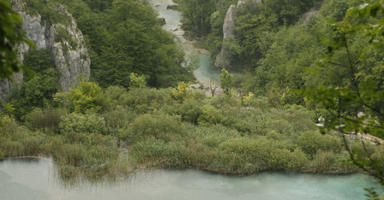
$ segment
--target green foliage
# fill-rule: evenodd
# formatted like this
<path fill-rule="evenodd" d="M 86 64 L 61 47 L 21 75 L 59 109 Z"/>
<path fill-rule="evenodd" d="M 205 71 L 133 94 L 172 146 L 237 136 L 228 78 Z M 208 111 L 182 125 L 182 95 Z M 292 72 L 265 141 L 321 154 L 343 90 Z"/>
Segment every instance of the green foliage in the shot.
<path fill-rule="evenodd" d="M 72 22 L 70 16 L 66 15 L 68 14 L 64 12 L 62 5 L 61 6 L 59 2 L 55 1 L 30 0 L 25 1 L 26 5 L 26 11 L 31 15 L 40 15 L 42 19 L 42 21 L 46 22 L 50 24 L 57 24 L 70 25 Z"/>
<path fill-rule="evenodd" d="M 219 79 L 220 79 L 220 84 L 221 86 L 224 90 L 225 94 L 229 95 L 230 93 L 230 89 L 232 88 L 233 84 L 233 77 L 226 69 L 222 69 L 221 72 Z"/>
<path fill-rule="evenodd" d="M 120 85 L 128 88 L 130 81 L 130 74 L 135 73 L 146 76 L 148 86 L 161 87 L 166 87 L 175 85 L 179 81 L 188 81 L 193 80 L 192 73 L 181 66 L 184 60 L 184 53 L 176 44 L 173 36 L 165 31 L 158 25 L 155 12 L 149 5 L 137 0 L 123 0 L 111 1 L 99 0 L 95 1 L 85 0 L 54 0 L 46 2 L 42 0 L 27 0 L 28 13 L 39 13 L 43 20 L 51 24 L 60 24 L 67 25 L 71 23 L 70 18 L 62 11 L 64 6 L 73 15 L 79 28 L 85 36 L 88 51 L 92 61 L 92 77 L 103 87 L 107 87 L 111 85 Z M 68 42 L 68 45 L 63 43 L 65 49 L 78 47 L 77 41 L 70 37 L 64 27 L 58 26 L 56 36 L 56 40 L 62 40 Z"/>
<path fill-rule="evenodd" d="M 263 12 L 269 12 L 275 14 L 277 17 L 279 25 L 280 24 L 284 24 L 289 25 L 295 23 L 300 17 L 303 13 L 313 7 L 316 1 L 314 0 L 292 0 L 294 1 L 286 0 L 266 0 L 263 6 L 265 7 L 265 11 Z"/>
<path fill-rule="evenodd" d="M 381 198 L 380 198 L 378 193 L 376 192 L 374 188 L 365 188 L 365 190 L 367 193 L 366 195 L 365 193 L 366 199 L 367 200 L 381 200 Z"/>
<path fill-rule="evenodd" d="M 213 106 L 211 105 L 205 105 L 201 108 L 202 112 L 198 119 L 198 123 L 201 125 L 205 125 L 214 124 L 214 125 L 219 124 L 223 121 L 223 117 L 220 111 Z"/>
<path fill-rule="evenodd" d="M 179 117 L 175 116 L 171 116 L 166 114 L 160 113 L 154 114 L 145 114 L 140 116 L 133 121 L 129 126 L 126 132 L 122 133 L 121 138 L 128 141 L 135 142 L 138 140 L 145 138 L 152 137 L 159 139 L 167 140 L 170 137 L 175 134 L 183 134 L 183 129 L 181 125 Z"/>
<path fill-rule="evenodd" d="M 62 45 L 67 47 L 63 47 L 65 48 L 69 48 L 74 49 L 78 47 L 78 41 L 77 41 L 74 39 L 72 37 L 69 33 L 67 29 L 65 27 L 59 26 L 57 29 L 57 31 L 55 37 L 55 42 L 62 42 Z M 69 46 L 69 47 L 65 45 L 68 45 L 64 42 L 68 42 Z"/>
<path fill-rule="evenodd" d="M 102 11 L 111 7 L 112 5 L 112 1 L 98 0 L 84 0 L 84 2 L 88 4 L 91 9 L 95 10 Z"/>
<path fill-rule="evenodd" d="M 60 177 L 67 178 L 83 175 L 89 178 L 100 178 L 104 175 L 117 173 L 122 159 L 127 160 L 124 164 L 139 167 L 194 168 L 229 174 L 250 174 L 268 170 L 323 173 L 345 173 L 357 171 L 347 163 L 348 152 L 343 151 L 342 141 L 337 136 L 319 134 L 313 122 L 326 108 L 342 116 L 353 116 L 361 111 L 366 114 L 363 118 L 352 117 L 370 126 L 359 127 L 347 120 L 331 121 L 337 118 L 327 117 L 326 127 L 335 127 L 342 122 L 347 130 L 362 130 L 380 135 L 380 131 L 371 125 L 382 121 L 372 108 L 380 110 L 383 104 L 379 84 L 382 79 L 382 33 L 381 24 L 382 12 L 378 4 L 369 4 L 359 9 L 352 9 L 343 22 L 326 25 L 327 17 L 337 19 L 344 10 L 345 5 L 351 5 L 357 2 L 326 0 L 318 15 L 304 20 L 299 19 L 302 13 L 314 5 L 314 1 L 303 1 L 297 0 L 292 3 L 270 0 L 260 4 L 247 4 L 237 12 L 236 40 L 224 45 L 231 48 L 235 54 L 233 62 L 242 66 L 239 70 L 250 69 L 249 74 L 234 77 L 227 71 L 223 69 L 220 79 L 222 87 L 227 95 L 208 97 L 189 89 L 189 85 L 183 82 L 175 88 L 159 89 L 145 87 L 148 80 L 148 86 L 164 87 L 188 80 L 188 73 L 180 67 L 185 57 L 174 43 L 174 38 L 162 31 L 156 22 L 154 12 L 141 2 L 134 0 L 99 1 L 77 0 L 57 1 L 68 5 L 86 38 L 91 53 L 94 77 L 102 87 L 117 84 L 104 90 L 93 82 L 81 82 L 70 91 L 56 94 L 64 108 L 53 108 L 52 94 L 58 91 L 51 88 L 57 81 L 48 51 L 31 51 L 24 60 L 37 74 L 28 73 L 17 94 L 11 98 L 10 109 L 0 117 L 0 123 L 4 125 L 0 131 L 0 159 L 13 156 L 49 154 L 57 161 Z M 221 46 L 221 26 L 227 9 L 232 0 L 199 2 L 209 6 L 195 8 L 193 15 L 184 18 L 191 21 L 189 30 L 208 37 L 207 45 L 216 50 Z M 347 140 L 353 144 L 349 152 L 364 166 L 372 166 L 368 169 L 382 169 L 383 147 Z M 354 93 L 355 86 L 350 79 L 348 54 L 343 43 L 346 39 L 352 58 L 358 61 L 353 76 L 359 83 L 360 96 Z M 323 100 L 320 105 L 298 95 L 295 90 L 324 85 L 307 93 Z M 14 113 L 16 117 L 25 119 L 25 128 L 10 117 Z M 317 109 L 313 112 L 302 106 L 290 104 L 300 104 Z M 200 1 L 183 0 L 180 4 Z M 129 151 L 129 159 L 125 156 L 124 151 Z M 338 63 L 337 67 L 330 63 Z"/>
<path fill-rule="evenodd" d="M 129 165 L 144 167 L 188 168 L 193 167 L 220 173 L 241 174 L 250 174 L 270 170 L 301 172 L 336 173 L 353 171 L 338 161 L 346 158 L 339 140 L 332 136 L 316 134 L 311 119 L 313 113 L 300 106 L 289 106 L 277 109 L 270 106 L 265 99 L 251 98 L 245 107 L 241 102 L 241 97 L 230 97 L 223 95 L 211 98 L 199 95 L 190 90 L 193 95 L 181 102 L 174 99 L 171 89 L 132 88 L 128 91 L 121 87 L 110 87 L 104 92 L 108 108 L 95 113 L 87 112 L 83 114 L 67 108 L 71 113 L 61 116 L 59 112 L 55 113 L 48 109 L 36 109 L 26 117 L 26 126 L 48 134 L 32 133 L 19 126 L 10 117 L 3 117 L 2 123 L 8 125 L 4 133 L 0 132 L 0 150 L 5 157 L 17 155 L 34 155 L 44 153 L 52 155 L 59 167 L 59 173 L 62 178 L 74 178 L 80 174 L 90 178 L 99 178 L 106 174 L 116 173 L 116 165 L 119 161 L 118 143 L 122 149 L 129 148 Z M 56 127 L 61 134 L 50 134 Z M 326 158 L 318 152 L 328 152 Z M 324 159 L 330 157 L 325 164 L 321 165 Z M 23 145 L 34 145 L 29 148 Z M 23 141 L 24 136 L 29 140 Z M 60 119 L 59 126 L 56 122 Z"/>
<path fill-rule="evenodd" d="M 183 13 L 183 29 L 186 30 L 191 31 L 194 36 L 200 37 L 205 35 L 209 33 L 210 31 L 210 19 L 211 15 L 215 10 L 215 1 L 213 0 L 181 0 L 180 2 L 180 6 Z"/>
<path fill-rule="evenodd" d="M 343 22 L 331 24 L 332 28 L 332 36 L 324 39 L 329 51 L 327 55 L 319 63 L 317 67 L 319 71 L 339 72 L 340 76 L 338 77 L 337 82 L 323 82 L 318 88 L 309 88 L 305 94 L 311 99 L 320 103 L 331 112 L 331 117 L 327 128 L 334 129 L 341 123 L 346 124 L 345 131 L 367 132 L 381 136 L 383 133 L 384 128 L 377 127 L 377 123 L 382 124 L 384 104 L 383 105 L 382 76 L 382 57 L 377 55 L 382 53 L 383 49 L 379 41 L 383 41 L 383 33 L 379 28 L 383 26 L 381 16 L 383 12 L 381 4 L 369 4 L 364 7 L 352 9 L 348 12 Z M 368 115 L 361 117 L 356 116 L 358 112 L 364 112 Z M 371 25 L 366 25 L 367 20 Z"/>
<path fill-rule="evenodd" d="M 178 115 L 180 115 L 182 120 L 185 121 L 192 123 L 197 124 L 199 119 L 203 112 L 202 109 L 202 103 L 199 101 L 195 99 L 190 99 L 185 101 L 181 104 L 173 107 L 175 108 L 171 110 L 173 111 L 172 112 Z"/>
<path fill-rule="evenodd" d="M 59 125 L 59 129 L 60 133 L 77 133 L 81 132 L 88 133 L 101 133 L 101 134 L 106 132 L 106 123 L 103 117 L 99 116 L 95 114 L 86 114 L 72 113 L 62 117 L 62 118 Z"/>
<path fill-rule="evenodd" d="M 15 134 L 17 132 L 18 126 L 18 125 L 15 119 L 11 118 L 7 116 L 0 116 L 0 121 L 2 125 L 1 129 L 0 130 L 0 135 L 2 136 L 11 134 Z"/>
<path fill-rule="evenodd" d="M 172 89 L 165 89 L 137 88 L 133 88 L 127 93 L 122 94 L 121 99 L 120 104 L 127 106 L 136 112 L 141 114 L 153 111 L 158 110 L 164 106 L 167 105 L 171 105 L 175 102 L 173 97 L 172 96 Z"/>
<path fill-rule="evenodd" d="M 33 75 L 45 73 L 44 72 L 44 71 L 51 68 L 55 68 L 55 63 L 54 58 L 53 58 L 49 49 L 42 49 L 38 50 L 29 50 L 27 54 L 24 55 L 24 65 L 29 66 L 27 67 L 31 70 L 28 70 L 25 77 L 24 76 L 24 80 L 29 80 L 35 76 Z"/>
<path fill-rule="evenodd" d="M 19 120 L 23 116 L 28 113 L 36 107 L 43 107 L 48 106 L 52 104 L 53 96 L 57 92 L 59 87 L 58 84 L 58 75 L 56 69 L 52 68 L 46 70 L 41 74 L 35 74 L 32 79 L 27 81 L 23 82 L 21 86 L 13 91 L 10 97 L 10 102 L 13 106 L 17 108 L 15 111 L 15 115 Z"/>
<path fill-rule="evenodd" d="M 141 75 L 138 75 L 134 73 L 130 73 L 130 84 L 129 84 L 131 88 L 142 88 L 147 86 L 145 85 L 147 85 L 145 76 Z"/>
<path fill-rule="evenodd" d="M 26 126 L 32 130 L 43 130 L 47 132 L 53 131 L 54 132 L 58 132 L 59 122 L 60 124 L 61 119 L 64 114 L 63 110 L 48 108 L 45 109 L 37 108 L 25 116 L 25 122 Z"/>
<path fill-rule="evenodd" d="M 78 86 L 74 87 L 68 92 L 57 93 L 55 97 L 57 101 L 63 102 L 70 112 L 76 112 L 83 113 L 87 111 L 92 111 L 97 112 L 103 109 L 105 105 L 105 101 L 103 92 L 101 88 L 99 87 L 97 83 L 91 82 L 87 82 L 81 81 Z"/>
<path fill-rule="evenodd" d="M 324 173 L 331 170 L 332 166 L 335 162 L 337 158 L 336 158 L 332 152 L 330 152 L 319 150 L 314 156 L 314 158 L 312 162 L 311 163 L 311 168 L 312 166 L 315 170 L 315 171 L 319 173 L 324 172 Z"/>
<path fill-rule="evenodd" d="M 126 89 L 122 87 L 118 86 L 111 86 L 106 89 L 105 90 L 104 94 L 106 99 L 108 99 L 109 100 L 111 104 L 116 105 L 122 100 L 122 95 L 126 93 Z"/>
<path fill-rule="evenodd" d="M 247 174 L 265 170 L 265 169 L 280 170 L 284 169 L 287 170 L 291 170 L 292 169 L 297 170 L 304 167 L 304 166 L 307 161 L 305 154 L 298 149 L 292 152 L 286 149 L 278 142 L 273 140 L 269 140 L 264 138 L 260 138 L 256 140 L 251 140 L 243 138 L 229 140 L 219 145 L 220 150 L 224 152 L 224 155 L 229 156 L 236 159 L 232 161 L 226 166 L 232 168 L 232 170 L 241 170 L 246 172 Z M 229 161 L 225 157 L 219 159 L 225 159 L 222 161 Z"/>
<path fill-rule="evenodd" d="M 108 134 L 117 135 L 118 135 L 120 130 L 122 129 L 126 129 L 128 126 L 129 122 L 133 121 L 137 116 L 134 112 L 124 107 L 120 106 L 116 106 L 114 109 L 104 113 L 103 114 L 102 116 L 104 117 L 106 123 L 106 127 L 108 130 Z"/>
<path fill-rule="evenodd" d="M 193 94 L 189 87 L 190 87 L 191 83 L 179 82 L 177 86 L 172 92 L 172 96 L 177 100 L 181 102 L 182 102 L 186 99 L 191 98 Z"/>
<path fill-rule="evenodd" d="M 328 135 L 322 135 L 319 133 L 314 133 L 308 132 L 298 137 L 298 141 L 297 142 L 303 150 L 306 153 L 313 156 L 314 155 L 319 151 L 328 151 L 337 153 L 341 151 L 343 147 L 339 137 Z"/>
<path fill-rule="evenodd" d="M 69 133 L 53 138 L 48 145 L 53 157 L 59 165 L 59 174 L 63 179 L 67 181 L 75 178 L 81 176 L 91 179 L 100 179 L 106 175 L 114 173 L 114 163 L 118 157 L 118 150 L 115 141 L 112 137 L 91 133 Z"/>
<path fill-rule="evenodd" d="M 32 132 L 18 125 L 14 119 L 7 117 L 0 117 L 0 122 L 5 126 L 0 129 L 0 151 L 2 154 L 2 158 L 12 157 L 33 155 L 37 155 L 45 151 L 46 137 L 42 134 L 38 132 Z"/>
<path fill-rule="evenodd" d="M 384 132 L 383 122 L 384 116 L 384 101 L 382 56 L 383 50 L 384 33 L 383 29 L 384 25 L 383 20 L 384 8 L 382 2 L 378 2 L 369 3 L 349 9 L 342 22 L 330 22 L 330 36 L 323 39 L 328 51 L 326 55 L 318 62 L 317 70 L 313 73 L 322 78 L 330 73 L 334 73 L 338 75 L 336 80 L 325 79 L 316 87 L 307 88 L 303 93 L 306 97 L 327 109 L 330 114 L 326 124 L 326 130 L 334 130 L 346 134 L 366 133 L 378 136 L 383 138 Z M 353 163 L 368 173 L 376 177 L 382 182 L 384 182 L 384 172 L 381 166 L 383 162 L 382 160 L 367 161 L 371 154 L 365 146 L 363 141 L 363 151 L 354 152 L 345 139 L 344 141 L 345 145 Z M 320 74 L 319 71 L 329 73 Z"/>
<path fill-rule="evenodd" d="M 18 119 L 22 119 L 23 116 L 31 111 L 36 107 L 40 108 L 52 105 L 53 96 L 57 92 L 59 88 L 58 79 L 58 72 L 54 67 L 54 63 L 52 58 L 48 50 L 33 50 L 25 55 L 25 59 L 24 63 L 31 69 L 26 75 L 22 84 L 15 88 L 12 92 L 9 98 L 9 101 L 12 106 L 16 107 L 14 114 Z"/>
<path fill-rule="evenodd" d="M 102 1 L 98 1 L 94 2 L 78 0 L 64 1 L 63 3 L 68 5 L 69 9 L 73 14 L 76 19 L 80 29 L 87 38 L 87 48 L 89 49 L 92 62 L 92 75 L 97 82 L 103 87 L 107 87 L 111 85 L 119 85 L 128 88 L 130 83 L 130 74 L 133 73 L 144 75 L 149 86 L 156 87 L 166 87 L 175 85 L 178 81 L 191 80 L 193 79 L 192 73 L 183 68 L 182 64 L 184 60 L 184 52 L 175 44 L 173 35 L 163 30 L 157 22 L 156 15 L 152 8 L 148 5 L 136 0 L 121 0 L 112 2 Z"/>
<path fill-rule="evenodd" d="M 0 79 L 8 79 L 12 78 L 12 74 L 21 70 L 22 66 L 18 58 L 17 53 L 17 46 L 24 42 L 33 47 L 32 43 L 24 37 L 23 33 L 20 27 L 22 23 L 22 19 L 16 12 L 12 10 L 10 3 L 6 0 L 1 0 L 0 3 Z"/>

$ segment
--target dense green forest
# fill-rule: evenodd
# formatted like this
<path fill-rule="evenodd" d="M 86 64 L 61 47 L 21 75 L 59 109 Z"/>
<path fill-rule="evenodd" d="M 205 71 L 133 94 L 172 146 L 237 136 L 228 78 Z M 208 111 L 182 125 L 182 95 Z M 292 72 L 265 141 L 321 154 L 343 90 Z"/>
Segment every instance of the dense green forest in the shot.
<path fill-rule="evenodd" d="M 92 63 L 92 78 L 103 87 L 114 85 L 129 86 L 129 74 L 132 72 L 145 75 L 148 80 L 148 84 L 153 87 L 164 87 L 175 86 L 178 81 L 189 81 L 194 80 L 191 72 L 180 66 L 184 60 L 184 52 L 174 41 L 174 36 L 162 29 L 156 18 L 156 14 L 151 7 L 139 1 L 133 0 L 110 1 L 66 0 L 55 0 L 46 2 L 42 0 L 27 0 L 27 9 L 32 13 L 39 13 L 46 20 L 50 23 L 58 22 L 65 23 L 65 16 L 60 15 L 52 9 L 59 4 L 66 5 L 75 18 L 80 29 L 86 38 L 87 47 L 90 52 Z"/>
<path fill-rule="evenodd" d="M 288 3 L 273 0 L 260 2 L 256 1 L 249 1 L 244 5 L 239 7 L 236 13 L 235 24 L 235 39 L 227 42 L 231 44 L 222 44 L 222 27 L 226 10 L 233 1 L 223 0 L 211 5 L 211 13 L 195 11 L 202 8 L 188 6 L 194 2 L 198 4 L 199 0 L 186 0 L 181 1 L 183 13 L 194 13 L 195 15 L 184 14 L 186 23 L 184 27 L 192 35 L 205 41 L 206 47 L 211 51 L 213 58 L 217 55 L 222 45 L 227 45 L 231 50 L 231 65 L 230 70 L 235 74 L 233 86 L 242 94 L 253 93 L 257 96 L 265 96 L 276 105 L 300 104 L 325 116 L 321 107 L 313 104 L 298 91 L 319 86 L 330 87 L 349 87 L 354 84 L 361 88 L 370 81 L 375 81 L 376 92 L 382 88 L 383 70 L 382 46 L 377 44 L 381 38 L 372 38 L 372 34 L 367 34 L 370 30 L 362 26 L 369 23 L 377 27 L 382 21 L 382 13 L 375 11 L 375 15 L 371 17 L 365 16 L 369 12 L 353 14 L 360 16 L 360 20 L 353 16 L 346 16 L 348 9 L 371 2 L 376 3 L 381 1 L 349 0 L 304 1 L 300 0 Z M 196 30 L 197 25 L 190 25 L 199 22 L 206 22 Z M 335 28 L 344 29 L 350 25 L 350 30 L 338 31 Z M 341 45 L 341 39 L 339 35 L 344 35 L 345 43 Z M 337 23 L 343 23 L 344 27 L 337 27 Z M 382 100 L 373 104 L 383 105 Z M 383 108 L 380 106 L 375 109 L 381 112 Z M 382 136 L 383 132 L 377 134 Z"/>
<path fill-rule="evenodd" d="M 364 0 L 297 0 L 291 1 L 265 0 L 260 3 L 249 1 L 239 8 L 236 14 L 235 40 L 231 41 L 231 69 L 221 71 L 220 80 L 224 93 L 211 97 L 189 87 L 194 78 L 189 68 L 183 68 L 185 54 L 173 35 L 162 30 L 155 12 L 147 3 L 136 0 L 50 0 L 27 0 L 27 8 L 29 13 L 40 13 L 47 23 L 68 23 L 66 18 L 49 9 L 60 4 L 66 5 L 77 21 L 79 28 L 85 36 L 92 63 L 91 81 L 82 80 L 68 92 L 62 92 L 58 84 L 58 73 L 48 50 L 31 50 L 25 55 L 24 64 L 30 72 L 26 73 L 23 83 L 13 91 L 7 102 L 3 104 L 0 116 L 0 158 L 24 156 L 53 156 L 62 179 L 73 179 L 80 175 L 91 179 L 124 174 L 139 168 L 195 168 L 225 174 L 247 175 L 265 171 L 278 171 L 340 174 L 364 171 L 383 181 L 384 147 L 345 136 L 351 133 L 369 133 L 383 139 L 384 102 L 383 33 L 383 6 L 377 0 L 363 6 Z M 188 37 L 202 40 L 214 58 L 222 46 L 223 24 L 228 6 L 238 3 L 233 0 L 178 0 L 183 16 L 183 27 Z M 320 116 L 325 119 L 324 128 L 315 127 Z M 358 117 L 361 112 L 366 115 Z"/>

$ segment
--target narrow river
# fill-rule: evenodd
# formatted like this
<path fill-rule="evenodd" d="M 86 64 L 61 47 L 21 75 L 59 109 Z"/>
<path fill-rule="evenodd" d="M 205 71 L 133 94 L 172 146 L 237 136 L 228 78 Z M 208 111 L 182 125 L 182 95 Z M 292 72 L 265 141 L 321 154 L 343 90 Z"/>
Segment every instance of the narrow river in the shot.
<path fill-rule="evenodd" d="M 210 57 L 208 52 L 206 50 L 193 47 L 193 42 L 189 41 L 184 38 L 184 32 L 181 28 L 181 19 L 182 17 L 180 12 L 172 9 L 166 9 L 170 5 L 176 4 L 171 0 L 148 0 L 151 5 L 159 14 L 159 18 L 164 18 L 166 23 L 162 28 L 174 34 L 178 39 L 184 50 L 189 57 L 196 56 L 199 60 L 198 64 L 199 64 L 198 68 L 193 72 L 196 78 L 201 84 L 207 85 L 211 79 L 213 80 L 217 80 L 219 75 L 219 70 L 213 66 L 213 62 Z"/>
<path fill-rule="evenodd" d="M 0 162 L 0 200 L 128 200 L 244 200 L 361 200 L 365 199 L 363 187 L 380 187 L 372 178 L 360 174 L 345 176 L 327 176 L 321 175 L 269 173 L 264 173 L 254 176 L 242 177 L 218 175 L 195 170 L 156 170 L 149 172 L 138 172 L 126 180 L 115 183 L 101 182 L 94 184 L 83 182 L 75 188 L 61 184 L 55 173 L 55 168 L 52 160 L 42 159 L 38 160 L 11 160 Z"/>
<path fill-rule="evenodd" d="M 90 183 L 85 181 L 75 187 L 63 185 L 56 173 L 54 162 L 49 159 L 40 159 L 24 160 L 8 160 L 0 162 L 0 200 L 128 200 L 239 200 L 360 200 L 365 199 L 363 188 L 370 187 L 377 188 L 379 192 L 384 192 L 384 190 L 373 178 L 359 174 L 344 176 L 335 176 L 300 174 L 266 173 L 245 177 L 227 176 L 208 173 L 196 170 L 159 170 L 138 172 L 125 180 L 112 183 L 108 182 Z M 199 60 L 199 67 L 194 73 L 197 80 L 203 84 L 212 79 L 217 79 L 219 72 L 212 65 L 212 61 L 207 53 L 202 50 L 194 48 L 191 42 L 186 40 L 180 27 L 181 14 L 177 11 L 167 9 L 167 6 L 173 4 L 172 0 L 150 0 L 151 5 L 159 12 L 159 16 L 167 20 L 163 28 L 175 34 L 188 55 L 197 55 Z"/>

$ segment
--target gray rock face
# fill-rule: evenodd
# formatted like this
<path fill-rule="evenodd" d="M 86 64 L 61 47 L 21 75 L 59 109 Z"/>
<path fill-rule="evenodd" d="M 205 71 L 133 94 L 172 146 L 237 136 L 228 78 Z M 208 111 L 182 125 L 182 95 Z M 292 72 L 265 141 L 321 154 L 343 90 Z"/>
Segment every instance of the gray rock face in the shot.
<path fill-rule="evenodd" d="M 59 80 L 62 91 L 68 91 L 77 81 L 79 75 L 81 75 L 88 80 L 90 75 L 90 68 L 91 62 L 85 43 L 83 35 L 77 27 L 77 25 L 74 19 L 71 14 L 67 12 L 64 6 L 60 8 L 59 12 L 65 13 L 71 20 L 71 24 L 66 26 L 62 24 L 55 24 L 49 27 L 49 35 L 48 39 L 50 46 L 51 52 L 54 58 L 56 67 L 58 69 L 60 76 L 60 80 Z M 66 30 L 71 38 L 76 44 L 72 44 L 64 39 L 61 41 L 55 41 L 55 37 L 60 29 Z"/>
<path fill-rule="evenodd" d="M 70 19 L 71 23 L 67 25 L 61 24 L 51 24 L 42 21 L 40 15 L 31 15 L 26 12 L 24 8 L 25 5 L 19 0 L 13 0 L 13 9 L 21 15 L 23 20 L 23 28 L 26 33 L 26 37 L 35 43 L 35 49 L 42 49 L 49 48 L 55 62 L 55 65 L 60 75 L 59 83 L 62 91 L 68 91 L 76 82 L 81 74 L 84 78 L 88 79 L 90 75 L 90 67 L 91 63 L 85 43 L 83 35 L 77 27 L 77 25 L 74 19 L 64 6 L 55 7 L 55 11 L 65 15 Z M 0 101 L 3 101 L 7 97 L 14 86 L 22 82 L 23 78 L 23 73 L 21 72 L 14 75 L 13 80 L 14 81 L 4 80 L 0 82 Z M 29 52 L 29 46 L 23 43 L 19 48 L 19 59 L 23 62 L 25 53 Z M 67 32 L 71 41 L 68 41 L 62 37 L 59 41 L 57 38 L 59 31 L 63 31 L 63 30 Z"/>
<path fill-rule="evenodd" d="M 231 53 L 229 49 L 224 46 L 225 42 L 232 38 L 234 38 L 235 18 L 235 14 L 237 7 L 238 6 L 232 5 L 228 8 L 224 21 L 223 28 L 223 43 L 222 48 L 220 52 L 216 57 L 215 66 L 221 68 L 228 68 L 230 63 L 230 61 Z"/>
<path fill-rule="evenodd" d="M 314 8 L 311 9 L 302 15 L 301 19 L 305 21 L 303 22 L 306 22 L 312 17 L 318 14 L 320 12 Z"/>
<path fill-rule="evenodd" d="M 234 34 L 235 27 L 235 23 L 236 13 L 237 9 L 244 5 L 246 2 L 251 1 L 255 3 L 260 3 L 263 1 L 261 0 L 239 0 L 237 4 L 238 5 L 231 5 L 228 9 L 225 18 L 223 26 L 223 43 L 222 48 L 220 52 L 216 57 L 215 66 L 221 68 L 229 68 L 232 55 L 232 54 L 231 50 L 226 47 L 225 43 L 235 39 L 235 32 Z"/>

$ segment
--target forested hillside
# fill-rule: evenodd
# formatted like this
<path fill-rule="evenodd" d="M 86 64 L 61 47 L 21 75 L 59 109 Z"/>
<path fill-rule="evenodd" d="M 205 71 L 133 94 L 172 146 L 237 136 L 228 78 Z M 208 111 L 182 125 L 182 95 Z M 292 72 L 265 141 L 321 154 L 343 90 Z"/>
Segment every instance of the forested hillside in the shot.
<path fill-rule="evenodd" d="M 318 112 L 322 112 L 319 107 L 310 104 L 298 91 L 307 88 L 313 88 L 321 85 L 327 87 L 347 86 L 352 84 L 351 73 L 359 80 L 363 77 L 373 76 L 375 80 L 381 80 L 383 76 L 382 59 L 383 48 L 371 43 L 373 36 L 362 33 L 364 30 L 346 33 L 346 46 L 337 46 L 335 38 L 340 34 L 334 31 L 336 22 L 343 21 L 348 9 L 369 2 L 378 2 L 380 1 L 344 0 L 306 1 L 302 0 L 286 3 L 279 1 L 243 1 L 242 6 L 237 6 L 234 31 L 235 35 L 233 39 L 222 42 L 222 35 L 225 12 L 233 1 L 223 0 L 208 5 L 210 12 L 200 12 L 198 7 L 188 6 L 199 0 L 185 0 L 181 2 L 186 23 L 184 27 L 193 36 L 204 40 L 207 48 L 211 51 L 213 58 L 219 53 L 221 47 L 225 46 L 230 51 L 228 68 L 235 74 L 234 86 L 243 94 L 253 93 L 259 96 L 265 96 L 277 105 L 296 104 L 304 105 L 311 109 L 319 109 Z M 376 19 L 347 20 L 353 17 L 346 17 L 347 23 L 358 27 L 368 22 L 374 24 L 382 18 L 381 14 L 377 14 Z M 352 63 L 356 69 L 350 70 L 350 59 L 357 63 Z M 198 22 L 205 22 L 201 25 L 193 24 Z"/>
<path fill-rule="evenodd" d="M 43 19 L 50 23 L 56 20 L 63 20 L 63 17 L 58 15 L 54 10 L 59 4 L 66 5 L 76 20 L 80 29 L 85 36 L 92 62 L 91 67 L 92 79 L 98 82 L 101 86 L 106 87 L 112 85 L 119 85 L 128 87 L 129 79 L 129 74 L 132 72 L 145 75 L 148 79 L 148 85 L 155 87 L 163 87 L 174 86 L 178 81 L 189 80 L 193 79 L 192 74 L 180 66 L 184 60 L 184 51 L 174 43 L 174 37 L 162 29 L 156 18 L 156 13 L 147 5 L 135 0 L 111 1 L 99 1 L 73 0 L 67 1 L 56 0 L 47 2 L 40 0 L 26 0 L 26 6 L 29 12 L 41 14 Z"/>
<path fill-rule="evenodd" d="M 60 77 L 49 49 L 32 49 L 24 55 L 24 81 L 14 89 L 7 102 L 2 102 L 0 116 L 0 159 L 23 156 L 51 156 L 56 163 L 61 179 L 70 180 L 85 176 L 90 179 L 98 179 L 108 176 L 126 175 L 138 168 L 194 168 L 225 174 L 247 175 L 265 171 L 335 174 L 366 172 L 384 182 L 384 147 L 381 143 L 384 136 L 384 77 L 383 56 L 384 30 L 383 25 L 384 7 L 382 1 L 346 0 L 250 0 L 246 1 L 226 0 L 178 0 L 180 10 L 183 15 L 182 26 L 188 38 L 200 41 L 211 53 L 213 59 L 225 48 L 228 62 L 219 77 L 222 94 L 208 96 L 192 85 L 194 78 L 190 69 L 184 67 L 185 53 L 175 36 L 163 30 L 156 13 L 146 1 L 132 0 L 25 0 L 25 11 L 31 15 L 40 15 L 45 24 L 70 23 L 67 18 L 54 10 L 64 6 L 76 21 L 78 28 L 84 36 L 91 63 L 90 79 L 81 76 L 70 90 L 63 90 L 58 83 Z M 64 41 L 67 52 L 79 44 L 64 30 L 58 28 L 59 41 Z M 233 38 L 223 40 L 225 21 L 229 14 L 234 15 Z M 360 137 L 357 133 L 378 136 L 375 141 Z M 232 4 L 233 12 L 227 12 Z M 17 4 L 23 1 L 12 1 Z"/>

